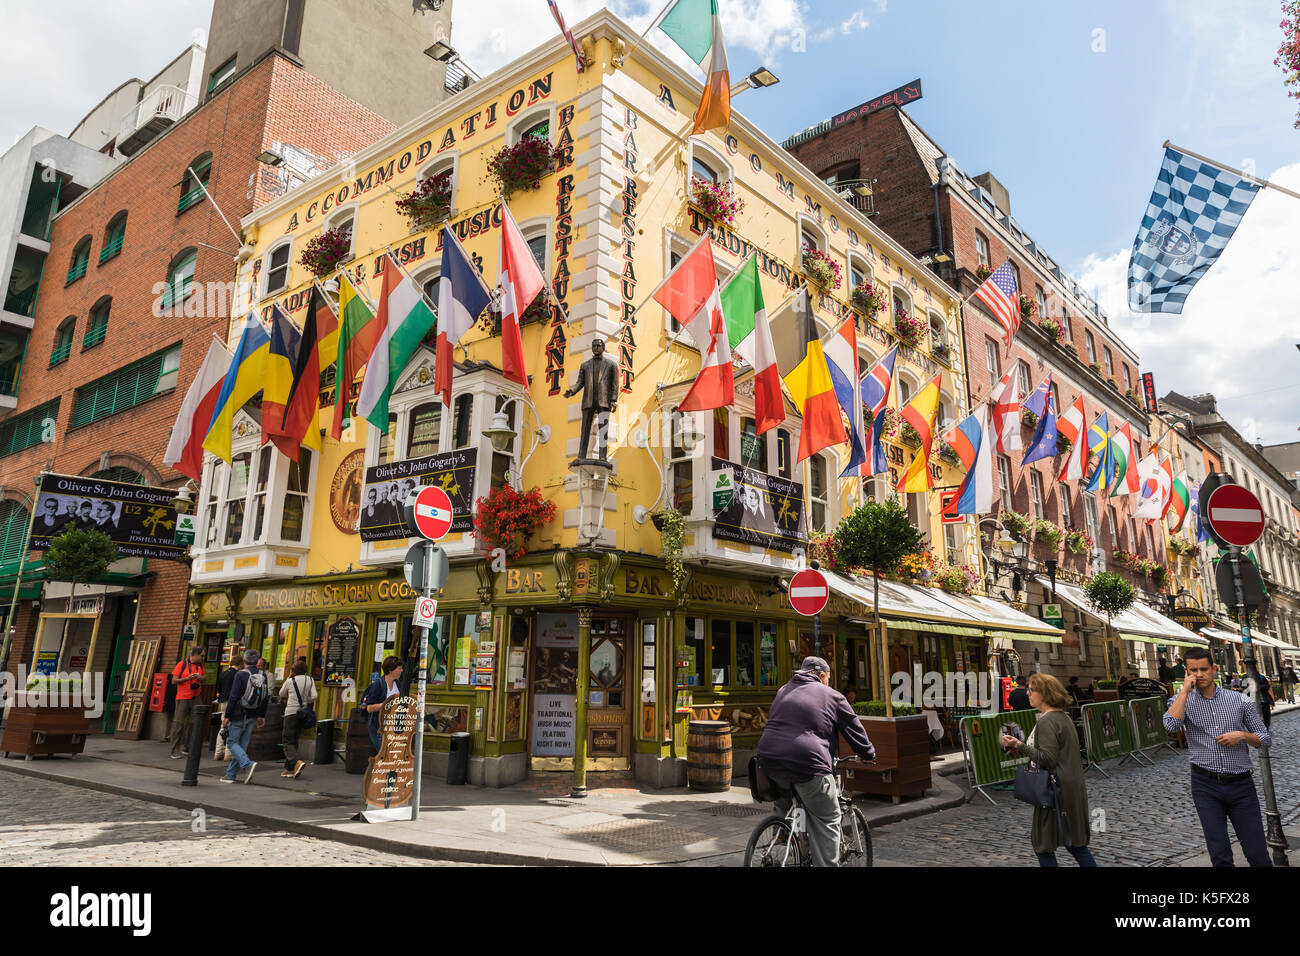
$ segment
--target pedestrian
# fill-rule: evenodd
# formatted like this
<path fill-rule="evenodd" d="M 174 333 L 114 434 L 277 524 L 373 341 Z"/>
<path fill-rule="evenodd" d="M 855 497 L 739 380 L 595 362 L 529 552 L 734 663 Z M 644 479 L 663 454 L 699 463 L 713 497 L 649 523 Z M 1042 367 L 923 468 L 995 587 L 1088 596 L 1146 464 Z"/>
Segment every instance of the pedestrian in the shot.
<path fill-rule="evenodd" d="M 1079 679 L 1076 675 L 1069 678 L 1066 689 L 1074 704 L 1079 704 L 1083 698 L 1083 689 L 1079 684 Z"/>
<path fill-rule="evenodd" d="M 281 686 L 277 696 L 285 700 L 282 737 L 285 765 L 282 777 L 298 777 L 305 764 L 299 757 L 297 744 L 301 729 L 300 725 L 301 713 L 318 699 L 314 681 L 307 674 L 307 664 L 300 659 L 293 667 L 293 676 Z"/>
<path fill-rule="evenodd" d="M 1070 697 L 1057 678 L 1048 674 L 1036 673 L 1029 676 L 1028 691 L 1032 707 L 1039 712 L 1039 717 L 1027 741 L 1005 734 L 1000 738 L 1004 747 L 1016 753 L 1030 757 L 1039 767 L 1055 774 L 1060 785 L 1060 813 L 1053 807 L 1035 807 L 1031 835 L 1032 846 L 1042 867 L 1057 867 L 1056 849 L 1064 845 L 1081 867 L 1093 867 L 1097 865 L 1088 847 L 1090 836 L 1090 816 L 1077 728 L 1064 709 L 1070 705 Z"/>
<path fill-rule="evenodd" d="M 1289 663 L 1282 669 L 1284 691 L 1287 698 L 1288 703 L 1295 703 L 1295 690 L 1297 682 L 1297 675 L 1293 666 Z"/>
<path fill-rule="evenodd" d="M 1271 712 L 1274 706 L 1275 702 L 1271 689 L 1271 682 L 1268 676 L 1261 672 L 1257 685 L 1257 699 L 1264 705 L 1260 708 L 1263 722 L 1266 728 L 1271 728 Z"/>
<path fill-rule="evenodd" d="M 380 714 L 388 698 L 400 694 L 400 682 L 402 675 L 403 665 L 401 659 L 391 655 L 385 658 L 381 666 L 383 676 L 378 678 L 369 685 L 362 698 L 361 705 L 368 714 L 368 732 L 376 754 L 381 750 Z"/>
<path fill-rule="evenodd" d="M 232 687 L 236 676 L 245 666 L 242 654 L 234 653 L 229 667 L 218 677 L 217 688 L 217 702 L 223 713 L 228 705 Z M 229 756 L 226 744 L 226 734 L 219 733 L 214 751 L 213 760 L 220 760 Z"/>
<path fill-rule="evenodd" d="M 1185 729 L 1189 752 L 1191 797 L 1198 813 L 1213 867 L 1233 867 L 1233 858 L 1226 825 L 1230 819 L 1250 866 L 1271 867 L 1252 771 L 1251 758 L 1245 746 L 1268 747 L 1272 739 L 1254 704 L 1241 694 L 1219 688 L 1215 679 L 1218 671 L 1207 649 L 1191 648 L 1185 655 L 1187 677 L 1164 717 L 1165 728 L 1171 732 Z"/>
<path fill-rule="evenodd" d="M 1019 675 L 1014 680 L 1015 685 L 1009 695 L 1008 704 L 1010 711 L 1026 710 L 1031 708 L 1025 675 Z"/>
<path fill-rule="evenodd" d="M 1176 661 L 1171 669 L 1173 682 L 1181 681 L 1185 679 L 1185 664 L 1182 656 L 1177 656 L 1175 660 Z"/>
<path fill-rule="evenodd" d="M 276 691 L 276 686 L 275 677 L 268 663 L 264 657 L 259 656 L 256 667 L 266 676 L 268 695 L 273 695 Z"/>
<path fill-rule="evenodd" d="M 228 731 L 227 746 L 232 756 L 222 783 L 234 783 L 238 772 L 245 772 L 244 783 L 249 784 L 257 765 L 246 753 L 254 729 L 261 729 L 264 725 L 269 699 L 266 674 L 257 667 L 259 652 L 249 649 L 244 654 L 245 668 L 236 674 L 223 720 L 223 728 Z"/>
<path fill-rule="evenodd" d="M 1165 657 L 1162 656 L 1158 658 L 1158 680 L 1162 683 L 1168 685 L 1174 681 L 1173 670 L 1168 664 Z"/>
<path fill-rule="evenodd" d="M 186 657 L 177 663 L 171 672 L 171 680 L 176 686 L 175 706 L 169 738 L 171 742 L 170 759 L 179 759 L 188 753 L 189 719 L 194 705 L 200 696 L 205 672 L 203 661 L 204 652 L 202 646 L 194 646 Z"/>

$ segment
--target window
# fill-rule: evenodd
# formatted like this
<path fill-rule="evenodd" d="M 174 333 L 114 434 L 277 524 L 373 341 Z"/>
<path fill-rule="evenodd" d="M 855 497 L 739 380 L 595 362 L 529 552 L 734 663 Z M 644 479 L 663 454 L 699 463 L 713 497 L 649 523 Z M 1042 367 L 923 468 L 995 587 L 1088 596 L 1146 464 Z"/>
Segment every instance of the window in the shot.
<path fill-rule="evenodd" d="M 336 230 L 346 235 L 349 242 L 349 254 L 355 251 L 355 231 L 356 207 L 347 207 L 336 212 L 325 222 L 324 230 Z"/>
<path fill-rule="evenodd" d="M 1115 505 L 1111 505 L 1109 508 L 1110 523 L 1111 527 L 1112 547 L 1117 549 L 1121 547 L 1118 517 Z"/>
<path fill-rule="evenodd" d="M 715 619 L 710 622 L 710 651 L 711 683 L 716 686 L 725 686 L 731 684 L 731 623 L 726 620 Z"/>
<path fill-rule="evenodd" d="M 98 421 L 139 404 L 176 387 L 181 346 L 179 344 L 132 363 L 77 390 L 74 395 L 74 405 L 69 428 L 75 428 Z"/>
<path fill-rule="evenodd" d="M 1069 492 L 1069 488 L 1063 481 L 1058 484 L 1058 493 L 1060 505 L 1062 525 L 1068 529 L 1072 526 L 1072 518 L 1070 509 Z"/>
<path fill-rule="evenodd" d="M 87 270 L 92 239 L 88 234 L 80 240 L 74 249 L 66 281 L 69 285 L 84 276 Z"/>
<path fill-rule="evenodd" d="M 988 238 L 978 231 L 975 233 L 976 251 L 978 264 L 986 267 L 990 267 L 990 251 Z"/>
<path fill-rule="evenodd" d="M 767 473 L 767 442 L 766 435 L 757 435 L 756 430 L 756 424 L 754 418 L 742 417 L 741 422 L 740 451 L 740 463 L 745 467 Z"/>
<path fill-rule="evenodd" d="M 265 266 L 266 272 L 266 283 L 265 294 L 270 295 L 276 292 L 287 288 L 290 263 L 291 243 L 285 242 L 268 253 Z"/>
<path fill-rule="evenodd" d="M 870 266 L 860 257 L 850 255 L 848 260 L 849 278 L 849 291 L 872 280 L 873 276 Z"/>
<path fill-rule="evenodd" d="M 517 436 L 511 441 L 505 452 L 492 451 L 491 464 L 491 488 L 495 490 L 509 483 L 509 477 L 515 466 L 515 450 L 518 440 Z M 497 395 L 494 412 L 505 412 L 509 428 L 517 432 L 516 417 L 521 403 L 504 395 Z"/>
<path fill-rule="evenodd" d="M 1152 529 L 1149 525 L 1146 529 L 1146 536 L 1148 556 L 1151 560 L 1155 560 L 1156 554 Z"/>
<path fill-rule="evenodd" d="M 207 91 L 208 95 L 212 96 L 232 79 L 235 73 L 237 56 L 232 56 L 211 73 Z"/>
<path fill-rule="evenodd" d="M 719 178 L 717 172 L 707 163 L 698 157 L 694 157 L 692 161 L 692 175 L 700 178 L 710 183 L 716 184 Z"/>
<path fill-rule="evenodd" d="M 238 545 L 242 539 L 245 502 L 251 465 L 251 453 L 246 452 L 234 455 L 230 466 L 226 494 L 226 513 L 225 532 L 223 540 L 225 545 Z"/>
<path fill-rule="evenodd" d="M 986 337 L 985 344 L 986 365 L 989 376 L 991 387 L 996 385 L 1001 376 L 997 342 L 991 338 Z"/>
<path fill-rule="evenodd" d="M 12 500 L 4 500 L 0 505 L 0 565 L 15 564 L 26 556 L 26 544 L 29 519 L 29 513 L 19 502 Z"/>
<path fill-rule="evenodd" d="M 395 425 L 397 420 L 396 414 L 390 413 L 388 420 L 388 428 L 379 435 L 378 464 L 389 464 L 394 460 L 396 453 L 396 442 L 397 438 Z"/>
<path fill-rule="evenodd" d="M 789 480 L 791 473 L 791 433 L 784 429 L 777 429 L 777 446 L 778 476 Z"/>
<path fill-rule="evenodd" d="M 1017 362 L 1018 384 L 1021 399 L 1027 396 L 1031 393 L 1033 386 L 1031 379 L 1031 372 L 1028 363 L 1022 359 Z"/>
<path fill-rule="evenodd" d="M 104 241 L 99 258 L 101 264 L 114 257 L 120 253 L 124 239 L 127 217 L 126 211 L 121 211 L 110 221 L 105 231 Z"/>
<path fill-rule="evenodd" d="M 682 327 L 675 317 L 674 317 L 666 310 L 663 311 L 668 320 L 668 328 L 671 333 L 677 333 Z M 677 266 L 683 257 L 683 255 L 672 249 L 669 254 L 669 271 Z"/>
<path fill-rule="evenodd" d="M 1085 330 L 1085 341 L 1086 353 L 1089 364 L 1095 364 L 1097 361 L 1095 342 L 1092 332 Z"/>
<path fill-rule="evenodd" d="M 1131 370 L 1128 365 L 1123 365 L 1123 377 L 1126 391 L 1132 391 L 1133 386 Z"/>
<path fill-rule="evenodd" d="M 208 495 L 204 518 L 204 527 L 206 531 L 204 547 L 211 549 L 217 544 L 219 496 L 215 493 Z M 210 473 L 205 470 L 202 488 L 220 488 L 223 484 L 223 470 L 226 466 L 221 461 L 213 461 Z"/>
<path fill-rule="evenodd" d="M 690 516 L 693 508 L 693 462 L 694 442 L 688 442 L 686 436 L 687 431 L 694 431 L 692 418 L 688 417 L 690 413 L 673 412 L 671 420 L 671 443 L 669 459 L 673 507 L 684 515 Z"/>
<path fill-rule="evenodd" d="M 945 524 L 943 527 L 946 562 L 951 565 L 965 564 L 962 546 L 959 536 L 960 526 L 955 524 Z"/>
<path fill-rule="evenodd" d="M 168 272 L 167 286 L 161 297 L 160 308 L 165 310 L 184 303 L 192 290 L 196 264 L 197 250 L 187 249 L 180 253 L 173 261 Z"/>
<path fill-rule="evenodd" d="M 1034 517 L 1038 519 L 1045 518 L 1045 513 L 1043 495 L 1043 488 L 1040 474 L 1037 468 L 1029 471 L 1030 479 L 1031 497 Z"/>
<path fill-rule="evenodd" d="M 730 461 L 730 447 L 729 438 L 730 418 L 728 409 L 724 407 L 713 409 L 713 456 Z"/>
<path fill-rule="evenodd" d="M 829 502 L 826 459 L 821 453 L 808 458 L 809 470 L 809 498 L 810 530 L 821 533 L 829 533 L 828 520 L 828 506 Z"/>
<path fill-rule="evenodd" d="M 1072 342 L 1072 331 L 1069 314 L 1063 312 L 1061 319 L 1064 337 L 1066 343 Z"/>
<path fill-rule="evenodd" d="M 946 341 L 943 323 L 941 318 L 933 313 L 929 314 L 929 329 L 932 348 L 946 346 Z"/>
<path fill-rule="evenodd" d="M 83 349 L 87 349 L 99 344 L 105 339 L 107 330 L 111 305 L 111 297 L 103 297 L 92 309 L 83 340 Z"/>
<path fill-rule="evenodd" d="M 266 513 L 266 495 L 271 472 L 271 454 L 273 450 L 272 446 L 268 445 L 262 447 L 258 455 L 257 474 L 253 500 L 253 527 L 252 542 L 258 542 L 264 540 L 264 525 Z"/>
<path fill-rule="evenodd" d="M 1035 298 L 1038 314 L 1038 319 L 1041 321 L 1047 317 L 1047 309 L 1045 292 L 1042 287 L 1035 285 Z"/>
<path fill-rule="evenodd" d="M 298 462 L 289 461 L 289 469 L 281 523 L 280 538 L 285 541 L 304 541 L 303 529 L 312 463 L 312 452 L 305 448 L 300 448 Z"/>
<path fill-rule="evenodd" d="M 519 137 L 520 140 L 531 138 L 549 140 L 550 136 L 550 124 L 549 117 L 531 123 L 522 132 Z"/>
<path fill-rule="evenodd" d="M 0 456 L 14 453 L 41 443 L 46 440 L 53 440 L 54 426 L 57 419 L 59 400 L 55 399 L 27 412 L 10 417 L 0 424 Z"/>
<path fill-rule="evenodd" d="M 1114 373 L 1112 353 L 1109 347 L 1104 347 L 1104 368 L 1107 378 L 1113 378 Z"/>
<path fill-rule="evenodd" d="M 436 454 L 439 450 L 441 426 L 442 406 L 439 402 L 420 404 L 412 410 L 408 417 L 407 458 L 416 458 Z"/>
<path fill-rule="evenodd" d="M 212 161 L 212 153 L 205 153 L 198 157 L 186 167 L 181 183 L 181 192 L 178 204 L 178 214 L 185 211 L 198 203 L 206 197 L 205 189 L 210 180 Z"/>
<path fill-rule="evenodd" d="M 64 361 L 69 357 L 72 343 L 75 335 L 75 316 L 69 316 L 60 325 L 57 330 L 50 358 L 49 365 L 52 367 Z"/>
<path fill-rule="evenodd" d="M 755 685 L 755 626 L 753 621 L 735 621 L 735 686 L 750 687 Z"/>
<path fill-rule="evenodd" d="M 1004 455 L 998 455 L 997 462 L 999 489 L 999 498 L 1002 510 L 1007 511 L 1012 510 L 1012 488 L 1010 462 L 1008 457 Z"/>
<path fill-rule="evenodd" d="M 470 432 L 473 408 L 473 395 L 461 395 L 454 400 L 453 448 L 457 449 L 469 447 L 472 442 Z"/>
<path fill-rule="evenodd" d="M 1083 495 L 1085 510 L 1085 516 L 1086 530 L 1094 542 L 1094 547 L 1100 545 L 1099 518 L 1095 494 L 1086 491 Z"/>
<path fill-rule="evenodd" d="M 801 252 L 809 250 L 825 251 L 825 239 L 815 230 L 811 227 L 806 225 L 801 227 L 800 234 L 800 246 Z"/>
<path fill-rule="evenodd" d="M 108 481 L 112 481 L 129 484 L 145 484 L 143 476 L 133 469 L 125 466 L 115 466 L 94 473 L 93 478 Z"/>
<path fill-rule="evenodd" d="M 820 178 L 828 185 L 837 189 L 847 183 L 856 181 L 860 179 L 860 164 L 856 161 L 843 163 L 821 174 Z"/>
<path fill-rule="evenodd" d="M 897 377 L 898 407 L 900 411 L 904 405 L 910 402 L 913 391 L 913 385 L 908 379 L 901 377 Z"/>

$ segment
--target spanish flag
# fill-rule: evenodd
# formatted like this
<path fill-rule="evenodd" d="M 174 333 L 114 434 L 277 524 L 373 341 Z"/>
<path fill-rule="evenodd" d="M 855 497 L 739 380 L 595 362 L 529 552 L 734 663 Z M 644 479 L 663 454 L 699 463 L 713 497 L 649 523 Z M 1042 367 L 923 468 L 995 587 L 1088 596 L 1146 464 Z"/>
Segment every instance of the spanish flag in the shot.
<path fill-rule="evenodd" d="M 833 383 L 823 350 L 806 287 L 799 294 L 800 319 L 806 344 L 804 357 L 783 380 L 802 416 L 797 463 L 829 446 L 846 442 L 847 437 Z"/>
<path fill-rule="evenodd" d="M 696 116 L 692 135 L 699 134 L 708 130 L 727 126 L 730 121 L 730 80 L 717 0 L 678 0 L 660 23 L 660 28 L 694 61 L 704 68 L 708 76 Z"/>
<path fill-rule="evenodd" d="M 266 374 L 270 337 L 255 313 L 250 311 L 241 334 L 239 343 L 225 376 L 203 447 L 226 462 L 231 462 L 233 419 L 236 412 L 262 391 Z"/>
<path fill-rule="evenodd" d="M 938 373 L 933 380 L 922 389 L 902 411 L 902 419 L 916 430 L 921 439 L 921 445 L 899 481 L 898 490 L 906 492 L 927 492 L 933 489 L 933 481 L 928 465 L 933 443 L 933 429 L 939 403 L 942 373 Z"/>

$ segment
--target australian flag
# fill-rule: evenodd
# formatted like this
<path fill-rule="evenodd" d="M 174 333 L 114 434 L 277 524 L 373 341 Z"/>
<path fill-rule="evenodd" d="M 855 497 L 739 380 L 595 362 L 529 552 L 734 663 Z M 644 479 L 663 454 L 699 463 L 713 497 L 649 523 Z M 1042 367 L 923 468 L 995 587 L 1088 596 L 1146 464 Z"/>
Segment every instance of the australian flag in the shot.
<path fill-rule="evenodd" d="M 893 371 L 899 347 L 895 346 L 863 376 L 860 382 L 861 401 L 871 416 L 870 458 L 862 467 L 863 476 L 870 476 L 887 472 L 888 464 L 881 442 L 883 425 L 892 383 Z"/>
<path fill-rule="evenodd" d="M 1260 187 L 1231 172 L 1167 147 L 1162 166 L 1133 245 L 1128 273 L 1128 302 L 1132 311 L 1180 313 L 1190 291 L 1223 251 Z"/>

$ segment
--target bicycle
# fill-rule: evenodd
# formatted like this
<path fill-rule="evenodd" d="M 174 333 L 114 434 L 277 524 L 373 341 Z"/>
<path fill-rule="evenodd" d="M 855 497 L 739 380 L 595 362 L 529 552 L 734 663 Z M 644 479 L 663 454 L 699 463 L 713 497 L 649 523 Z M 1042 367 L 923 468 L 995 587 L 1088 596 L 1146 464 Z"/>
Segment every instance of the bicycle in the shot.
<path fill-rule="evenodd" d="M 760 821 L 751 835 L 745 853 L 744 867 L 808 867 L 812 865 L 812 855 L 808 841 L 807 812 L 796 791 L 790 790 L 791 807 L 785 815 L 773 814 Z M 861 810 L 853 805 L 852 799 L 841 785 L 838 795 L 841 814 L 839 866 L 846 868 L 864 868 L 873 866 L 873 848 L 868 824 Z M 768 802 L 780 795 L 780 789 L 763 775 L 757 758 L 752 758 L 750 768 L 751 792 L 756 802 Z M 833 774 L 844 760 L 857 758 L 834 758 Z"/>

